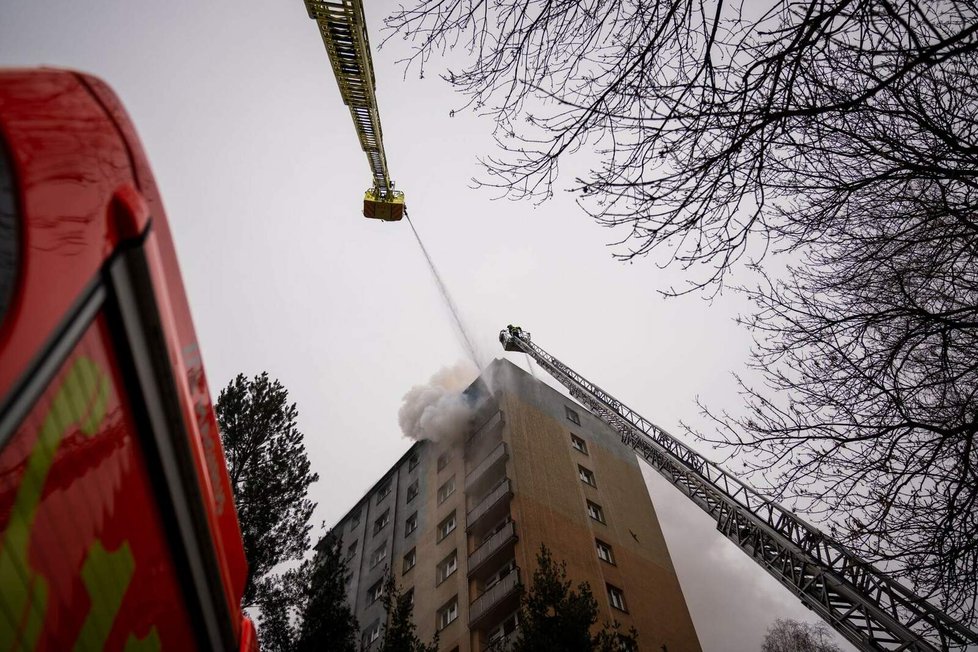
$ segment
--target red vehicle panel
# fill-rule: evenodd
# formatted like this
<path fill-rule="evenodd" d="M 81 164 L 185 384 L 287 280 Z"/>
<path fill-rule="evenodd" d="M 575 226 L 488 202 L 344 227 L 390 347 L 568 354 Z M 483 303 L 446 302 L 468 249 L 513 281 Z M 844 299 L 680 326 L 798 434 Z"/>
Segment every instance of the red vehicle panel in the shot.
<path fill-rule="evenodd" d="M 115 95 L 98 79 L 66 71 L 38 71 L 0 71 L 0 149 L 10 181 L 0 178 L 0 212 L 5 198 L 15 203 L 16 265 L 0 272 L 13 275 L 14 292 L 5 314 L 0 300 L 0 649 L 160 649 L 258 649 L 253 627 L 239 609 L 247 570 L 221 444 L 172 241 L 162 204 L 134 129 Z"/>
<path fill-rule="evenodd" d="M 56 650 L 83 649 L 121 650 L 129 643 L 143 642 L 145 649 L 185 650 L 194 648 L 193 628 L 184 605 L 162 520 L 156 510 L 145 508 L 154 503 L 149 471 L 138 441 L 136 426 L 112 350 L 111 337 L 104 315 L 98 315 L 7 444 L 0 458 L 0 504 L 4 509 L 0 517 L 0 586 L 5 587 L 4 601 L 9 622 L 0 626 L 0 649 Z M 24 587 L 9 593 L 7 587 Z"/>

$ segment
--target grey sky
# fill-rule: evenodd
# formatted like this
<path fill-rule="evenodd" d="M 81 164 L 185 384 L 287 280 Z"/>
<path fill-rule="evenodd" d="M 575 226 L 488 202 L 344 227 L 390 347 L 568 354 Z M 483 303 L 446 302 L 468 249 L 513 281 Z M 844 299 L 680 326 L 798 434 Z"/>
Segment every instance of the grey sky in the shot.
<path fill-rule="evenodd" d="M 313 489 L 318 521 L 333 522 L 411 445 L 398 432 L 397 411 L 404 392 L 464 355 L 408 225 L 373 222 L 360 217 L 360 203 L 370 177 L 315 27 L 299 0 L 233 3 L 3 0 L 0 4 L 0 65 L 65 66 L 96 73 L 115 89 L 132 115 L 155 171 L 174 232 L 212 391 L 215 395 L 234 374 L 267 371 L 286 385 L 298 406 L 312 464 L 322 479 Z M 630 265 L 613 261 L 605 244 L 624 235 L 596 227 L 564 192 L 542 206 L 491 200 L 490 193 L 470 190 L 477 154 L 489 151 L 489 124 L 469 114 L 448 115 L 460 102 L 436 76 L 405 78 L 393 59 L 405 52 L 400 41 L 374 54 L 389 165 L 417 226 L 486 358 L 503 355 L 495 336 L 508 322 L 524 326 L 548 350 L 674 433 L 680 420 L 696 422 L 695 396 L 719 406 L 737 406 L 730 370 L 739 369 L 751 339 L 732 323 L 739 299 L 725 295 L 709 303 L 694 297 L 665 301 L 655 290 L 682 282 L 682 275 L 642 260 Z M 650 472 L 652 492 L 704 649 L 710 652 L 758 651 L 765 630 L 778 616 L 812 620 L 811 613 L 718 534 L 708 518 Z M 393 1 L 367 4 L 374 47 L 380 43 L 379 23 Z"/>

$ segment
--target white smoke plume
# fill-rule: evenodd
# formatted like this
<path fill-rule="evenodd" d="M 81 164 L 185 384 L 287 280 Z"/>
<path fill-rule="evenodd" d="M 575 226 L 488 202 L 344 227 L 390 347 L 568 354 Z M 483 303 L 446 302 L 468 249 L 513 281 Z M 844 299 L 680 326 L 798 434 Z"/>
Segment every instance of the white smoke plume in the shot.
<path fill-rule="evenodd" d="M 418 385 L 411 388 L 403 397 L 403 403 L 398 413 L 398 421 L 404 435 L 410 439 L 419 440 L 424 439 L 440 443 L 452 443 L 453 439 L 460 436 L 464 431 L 472 410 L 461 392 L 478 377 L 478 369 L 470 361 L 461 361 L 453 366 L 443 368 L 434 374 L 426 385 Z"/>

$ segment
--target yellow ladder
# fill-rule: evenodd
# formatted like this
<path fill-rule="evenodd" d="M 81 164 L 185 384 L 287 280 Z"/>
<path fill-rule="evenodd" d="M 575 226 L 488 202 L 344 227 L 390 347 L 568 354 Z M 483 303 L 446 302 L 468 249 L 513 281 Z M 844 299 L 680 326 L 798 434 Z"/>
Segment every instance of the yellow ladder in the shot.
<path fill-rule="evenodd" d="M 343 101 L 349 108 L 362 149 L 366 154 L 373 178 L 373 187 L 364 194 L 364 217 L 394 221 L 402 219 L 405 205 L 403 192 L 395 191 L 388 169 L 375 91 L 376 85 L 363 7 L 361 0 L 341 0 L 333 2 L 322 0 L 304 0 L 309 16 L 317 22 Z"/>

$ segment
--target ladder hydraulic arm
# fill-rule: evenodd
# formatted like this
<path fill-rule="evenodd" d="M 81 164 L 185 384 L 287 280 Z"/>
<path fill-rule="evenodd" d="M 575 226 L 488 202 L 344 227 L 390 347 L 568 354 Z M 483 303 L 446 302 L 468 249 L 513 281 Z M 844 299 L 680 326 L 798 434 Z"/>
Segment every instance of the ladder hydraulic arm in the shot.
<path fill-rule="evenodd" d="M 500 341 L 506 351 L 524 352 L 569 390 L 570 394 L 621 435 L 622 441 L 635 449 L 643 459 L 716 521 L 718 530 L 861 650 L 930 652 L 949 650 L 964 651 L 978 645 L 978 634 L 958 622 L 791 511 L 751 489 L 746 484 L 702 456 L 531 342 L 530 333 L 511 325 L 500 333 Z"/>
<path fill-rule="evenodd" d="M 393 221 L 401 220 L 405 207 L 403 192 L 395 191 L 388 169 L 375 91 L 376 85 L 363 7 L 362 0 L 304 0 L 309 16 L 317 22 L 343 101 L 349 108 L 361 146 L 367 156 L 373 178 L 373 187 L 365 192 L 363 213 L 365 217 Z"/>

